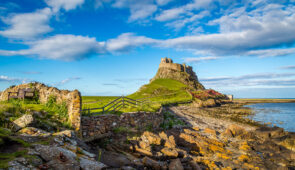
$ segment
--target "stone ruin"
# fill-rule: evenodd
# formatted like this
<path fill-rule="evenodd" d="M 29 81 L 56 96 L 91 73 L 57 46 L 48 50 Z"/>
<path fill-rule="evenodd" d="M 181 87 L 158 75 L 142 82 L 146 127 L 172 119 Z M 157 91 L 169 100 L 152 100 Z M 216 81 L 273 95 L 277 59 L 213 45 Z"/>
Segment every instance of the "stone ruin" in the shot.
<path fill-rule="evenodd" d="M 8 100 L 8 92 L 18 92 L 20 88 L 21 89 L 34 89 L 38 94 L 38 96 L 40 103 L 45 104 L 49 100 L 50 96 L 55 96 L 56 98 L 56 102 L 59 104 L 63 103 L 61 102 L 66 102 L 68 113 L 69 120 L 72 126 L 76 131 L 80 131 L 81 121 L 81 109 L 82 105 L 81 101 L 82 101 L 80 92 L 77 90 L 72 91 L 66 90 L 60 90 L 54 87 L 50 87 L 43 84 L 41 83 L 35 82 L 33 83 L 28 83 L 15 86 L 12 86 L 0 93 L 0 101 L 4 101 Z"/>
<path fill-rule="evenodd" d="M 173 60 L 169 58 L 162 58 L 156 75 L 151 81 L 153 81 L 157 79 L 165 78 L 177 80 L 187 85 L 191 88 L 198 90 L 199 89 L 205 89 L 203 85 L 198 81 L 198 77 L 197 76 L 193 70 L 191 66 L 186 66 L 188 65 L 184 64 L 173 63 Z"/>

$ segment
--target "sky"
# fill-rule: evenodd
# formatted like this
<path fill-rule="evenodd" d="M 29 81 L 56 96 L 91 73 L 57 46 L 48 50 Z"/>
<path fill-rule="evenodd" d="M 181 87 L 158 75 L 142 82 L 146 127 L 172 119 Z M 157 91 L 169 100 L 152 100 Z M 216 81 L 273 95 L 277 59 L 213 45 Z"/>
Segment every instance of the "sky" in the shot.
<path fill-rule="evenodd" d="M 0 91 L 12 85 L 35 81 L 63 89 L 78 89 L 84 95 L 127 95 L 133 93 L 141 86 L 148 83 L 151 78 L 155 75 L 161 58 L 166 57 L 172 58 L 175 63 L 185 63 L 192 66 L 202 84 L 207 88 L 215 89 L 226 94 L 232 94 L 238 98 L 295 98 L 295 0 L 177 0 L 0 0 Z"/>

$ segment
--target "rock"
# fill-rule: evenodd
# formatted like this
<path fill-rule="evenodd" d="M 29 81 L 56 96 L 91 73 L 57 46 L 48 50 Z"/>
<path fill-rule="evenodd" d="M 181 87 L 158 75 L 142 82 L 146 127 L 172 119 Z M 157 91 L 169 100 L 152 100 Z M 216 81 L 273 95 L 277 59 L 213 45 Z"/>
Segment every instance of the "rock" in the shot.
<path fill-rule="evenodd" d="M 137 146 L 135 146 L 135 150 L 138 152 L 139 152 L 144 155 L 151 156 L 153 156 L 152 152 L 144 149 L 142 149 Z"/>
<path fill-rule="evenodd" d="M 53 159 L 46 163 L 46 165 L 50 168 L 48 169 L 61 170 L 80 170 L 80 167 L 78 162 L 77 161 L 69 160 L 62 161 L 58 159 Z"/>
<path fill-rule="evenodd" d="M 175 148 L 176 146 L 176 145 L 175 141 L 174 136 L 170 135 L 172 136 L 169 136 L 169 137 L 166 141 L 164 145 L 166 147 L 171 148 Z"/>
<path fill-rule="evenodd" d="M 73 152 L 69 150 L 67 150 L 61 147 L 52 146 L 42 145 L 37 144 L 36 146 L 35 144 L 35 151 L 39 153 L 42 159 L 46 160 L 44 161 L 49 161 L 55 159 L 59 159 L 59 157 L 61 156 L 61 152 L 67 159 L 68 160 L 73 160 L 71 161 L 76 162 L 76 154 Z"/>
<path fill-rule="evenodd" d="M 71 138 L 72 137 L 76 137 L 75 132 L 71 130 L 65 130 L 60 132 L 54 133 L 53 132 L 53 136 L 66 136 Z"/>
<path fill-rule="evenodd" d="M 205 133 L 210 134 L 216 136 L 217 134 L 218 133 L 214 130 L 209 128 L 205 128 L 204 131 Z"/>
<path fill-rule="evenodd" d="M 159 162 L 152 159 L 148 157 L 145 157 L 142 159 L 143 165 L 156 170 L 160 170 L 162 167 L 164 170 L 164 166 L 166 165 L 164 165 Z"/>
<path fill-rule="evenodd" d="M 116 168 L 118 168 L 124 166 L 125 166 L 133 164 L 131 162 L 125 155 L 118 153 L 110 151 L 104 151 L 104 153 L 103 151 L 101 155 L 101 159 L 100 161 L 106 165 Z"/>
<path fill-rule="evenodd" d="M 30 114 L 26 114 L 22 116 L 14 121 L 13 122 L 13 127 L 14 131 L 17 131 L 23 128 L 33 124 L 34 122 L 34 117 Z"/>
<path fill-rule="evenodd" d="M 151 147 L 148 141 L 146 140 L 144 141 L 140 141 L 139 144 L 140 148 L 145 149 L 143 150 L 151 151 Z"/>
<path fill-rule="evenodd" d="M 21 133 L 21 135 L 37 136 L 47 137 L 51 135 L 51 133 L 44 131 L 44 130 L 33 127 L 28 127 L 24 128 L 20 130 L 19 129 L 19 133 Z"/>
<path fill-rule="evenodd" d="M 168 138 L 167 134 L 163 131 L 159 133 L 160 138 L 164 140 L 168 140 Z"/>
<path fill-rule="evenodd" d="M 197 130 L 195 131 L 199 131 L 201 129 L 199 127 L 195 126 L 191 129 Z"/>
<path fill-rule="evenodd" d="M 175 159 L 171 160 L 171 161 L 169 165 L 169 170 L 183 170 L 184 169 L 182 165 L 180 160 L 178 159 Z"/>
<path fill-rule="evenodd" d="M 264 139 L 274 138 L 278 138 L 284 136 L 285 134 L 284 130 L 283 128 L 275 127 L 262 127 L 258 128 L 255 132 L 256 134 Z"/>
<path fill-rule="evenodd" d="M 171 157 L 177 157 L 178 155 L 178 154 L 177 150 L 176 150 L 172 148 L 163 148 L 162 150 L 161 148 L 161 152 L 166 156 Z"/>
<path fill-rule="evenodd" d="M 80 157 L 79 160 L 80 158 L 80 166 L 82 169 L 83 170 L 99 170 L 107 167 L 106 165 L 100 162 L 90 160 L 83 158 Z"/>
<path fill-rule="evenodd" d="M 221 135 L 227 137 L 235 137 L 243 134 L 247 132 L 244 128 L 239 126 L 235 124 L 231 124 Z"/>
<path fill-rule="evenodd" d="M 147 140 L 149 143 L 150 144 L 160 145 L 161 143 L 161 138 L 157 135 L 151 132 L 147 131 L 145 131 L 141 137 L 142 140 L 145 141 Z"/>
<path fill-rule="evenodd" d="M 193 170 L 202 170 L 200 166 L 194 161 L 193 160 L 188 163 L 191 167 Z"/>

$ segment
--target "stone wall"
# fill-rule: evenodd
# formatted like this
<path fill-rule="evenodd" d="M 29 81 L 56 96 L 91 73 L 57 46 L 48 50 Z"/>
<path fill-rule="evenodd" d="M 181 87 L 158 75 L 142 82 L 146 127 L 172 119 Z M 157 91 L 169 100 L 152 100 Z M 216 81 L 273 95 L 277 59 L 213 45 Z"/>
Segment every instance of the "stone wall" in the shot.
<path fill-rule="evenodd" d="M 118 115 L 108 114 L 101 115 L 95 116 L 82 116 L 81 123 L 82 121 L 82 136 L 87 142 L 87 139 L 95 138 L 108 133 L 115 129 L 116 128 L 120 127 L 131 128 L 144 129 L 150 127 L 155 128 L 159 128 L 160 124 L 162 123 L 164 119 L 162 111 L 160 110 L 161 111 L 155 113 L 149 112 L 140 112 L 124 113 L 119 116 Z"/>
<path fill-rule="evenodd" d="M 77 90 L 72 91 L 64 90 L 60 90 L 54 87 L 50 87 L 45 85 L 44 84 L 35 82 L 36 83 L 28 83 L 15 86 L 12 86 L 8 88 L 0 94 L 0 101 L 3 101 L 8 100 L 8 92 L 16 92 L 20 89 L 28 88 L 32 88 L 36 90 L 37 91 L 40 103 L 41 103 L 45 104 L 48 100 L 50 96 L 55 96 L 56 98 L 57 103 L 61 104 L 62 102 L 66 102 L 68 110 L 69 120 L 74 128 L 78 131 L 80 130 L 81 108 L 82 104 L 81 103 L 81 95 L 79 91 Z"/>

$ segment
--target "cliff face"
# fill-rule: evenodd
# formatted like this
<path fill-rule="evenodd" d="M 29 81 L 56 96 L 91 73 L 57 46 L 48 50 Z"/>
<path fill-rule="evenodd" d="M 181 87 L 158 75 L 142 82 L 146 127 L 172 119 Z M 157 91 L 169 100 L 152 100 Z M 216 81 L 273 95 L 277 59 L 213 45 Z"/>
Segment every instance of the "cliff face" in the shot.
<path fill-rule="evenodd" d="M 186 66 L 185 64 L 181 64 L 173 63 L 172 59 L 168 58 L 162 58 L 157 73 L 154 78 L 151 79 L 151 82 L 157 79 L 164 78 L 172 79 L 177 80 L 189 86 L 189 87 L 197 90 L 198 89 L 205 89 L 203 85 L 199 82 L 197 77 L 191 66 Z"/>

